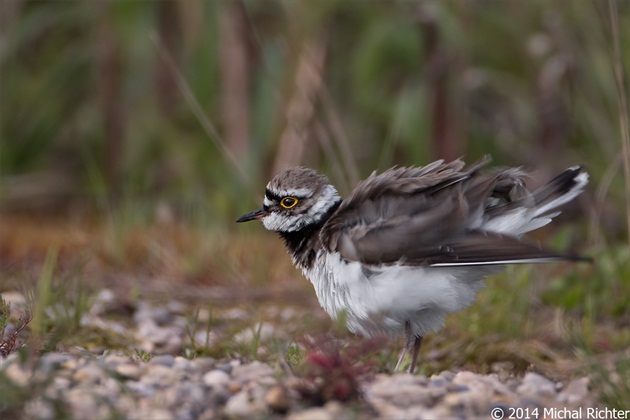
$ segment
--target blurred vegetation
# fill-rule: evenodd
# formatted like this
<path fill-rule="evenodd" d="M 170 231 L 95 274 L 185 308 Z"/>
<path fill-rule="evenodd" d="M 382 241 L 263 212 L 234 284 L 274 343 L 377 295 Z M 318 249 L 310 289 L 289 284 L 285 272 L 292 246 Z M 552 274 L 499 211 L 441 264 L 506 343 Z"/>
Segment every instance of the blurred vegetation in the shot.
<path fill-rule="evenodd" d="M 607 2 L 429 1 L 211 1 L 151 2 L 119 1 L 32 1 L 6 0 L 2 2 L 0 128 L 0 190 L 4 208 L 52 211 L 87 203 L 104 211 L 121 208 L 129 200 L 152 216 L 156 203 L 163 203 L 179 217 L 221 225 L 258 202 L 265 180 L 281 167 L 297 164 L 313 165 L 329 173 L 343 191 L 373 170 L 396 165 L 424 164 L 436 158 L 466 156 L 469 161 L 490 153 L 497 163 L 543 168 L 545 177 L 569 164 L 584 163 L 593 175 L 593 190 L 608 171 L 612 173 L 603 204 L 608 232 L 623 234 L 619 118 L 613 69 L 610 21 Z M 630 42 L 629 4 L 618 1 L 621 46 Z M 623 47 L 623 69 L 630 67 L 630 53 Z"/>
<path fill-rule="evenodd" d="M 567 166 L 585 164 L 592 176 L 589 190 L 562 217 L 575 218 L 568 227 L 559 222 L 539 235 L 559 249 L 572 248 L 596 257 L 594 266 L 515 268 L 498 277 L 473 308 L 454 317 L 456 327 L 430 339 L 426 369 L 471 364 L 489 370 L 496 361 L 513 355 L 513 366 L 522 368 L 572 353 L 620 352 L 628 348 L 630 273 L 626 218 L 630 173 L 624 178 L 624 161 L 630 153 L 623 145 L 623 126 L 629 122 L 620 100 L 628 96 L 630 53 L 630 2 L 620 1 L 347 1 L 343 0 L 135 1 L 130 0 L 60 1 L 0 0 L 0 218 L 0 292 L 32 278 L 38 307 L 57 304 L 56 316 L 46 321 L 36 309 L 32 327 L 36 335 L 53 334 L 52 346 L 83 327 L 78 322 L 89 301 L 82 272 L 95 258 L 108 268 L 195 283 L 217 283 L 224 277 L 231 287 L 264 286 L 298 275 L 282 255 L 280 240 L 271 247 L 260 226 L 233 227 L 234 218 L 258 205 L 267 179 L 283 167 L 299 164 L 320 168 L 346 194 L 360 178 L 393 165 L 423 165 L 435 159 L 465 156 L 468 162 L 490 153 L 497 165 L 521 165 L 534 170 L 533 183 L 542 182 Z M 234 346 L 228 350 L 193 349 L 193 354 L 234 355 Z M 73 280 L 67 285 L 51 266 L 65 266 Z M 130 297 L 137 296 L 136 285 L 119 281 Z M 258 335 L 245 353 L 259 354 Z M 42 274 L 34 274 L 26 267 L 36 260 Z M 486 346 L 485 359 L 479 360 L 478 346 Z M 78 259 L 72 264 L 64 263 L 70 254 Z M 505 338 L 493 348 L 497 333 Z M 556 324 L 542 327 L 552 317 Z M 248 324 L 256 332 L 257 320 Z"/>

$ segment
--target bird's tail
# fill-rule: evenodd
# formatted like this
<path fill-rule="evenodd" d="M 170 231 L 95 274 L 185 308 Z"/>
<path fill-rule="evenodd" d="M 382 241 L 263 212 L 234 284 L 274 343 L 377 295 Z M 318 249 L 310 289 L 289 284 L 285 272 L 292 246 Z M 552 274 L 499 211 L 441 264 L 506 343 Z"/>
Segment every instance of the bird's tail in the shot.
<path fill-rule="evenodd" d="M 524 225 L 521 233 L 532 231 L 546 225 L 551 222 L 553 218 L 560 214 L 559 207 L 571 201 L 581 194 L 588 182 L 588 173 L 584 172 L 581 166 L 574 166 L 566 170 L 546 184 L 532 193 L 533 199 L 535 203 L 533 213 L 530 222 Z"/>
<path fill-rule="evenodd" d="M 582 166 L 575 166 L 566 170 L 559 175 L 544 186 L 535 191 L 533 195 L 536 205 L 535 217 L 546 215 L 562 205 L 569 202 L 582 193 L 588 182 L 588 173 L 582 171 Z"/>
<path fill-rule="evenodd" d="M 581 166 L 575 166 L 566 170 L 545 185 L 533 192 L 528 192 L 521 183 L 513 186 L 519 190 L 515 200 L 502 206 L 498 206 L 487 211 L 487 218 L 483 228 L 502 234 L 521 235 L 527 232 L 535 230 L 548 224 L 560 213 L 558 208 L 576 198 L 584 189 L 588 182 L 588 173 L 584 172 Z"/>

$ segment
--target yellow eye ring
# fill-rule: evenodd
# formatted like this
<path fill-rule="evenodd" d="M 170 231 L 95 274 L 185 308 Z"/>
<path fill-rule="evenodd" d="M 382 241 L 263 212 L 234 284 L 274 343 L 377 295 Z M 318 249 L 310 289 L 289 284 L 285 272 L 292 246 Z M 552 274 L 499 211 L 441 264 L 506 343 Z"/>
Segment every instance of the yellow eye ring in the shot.
<path fill-rule="evenodd" d="M 283 208 L 288 209 L 295 207 L 298 203 L 298 198 L 288 196 L 281 199 L 280 204 Z"/>

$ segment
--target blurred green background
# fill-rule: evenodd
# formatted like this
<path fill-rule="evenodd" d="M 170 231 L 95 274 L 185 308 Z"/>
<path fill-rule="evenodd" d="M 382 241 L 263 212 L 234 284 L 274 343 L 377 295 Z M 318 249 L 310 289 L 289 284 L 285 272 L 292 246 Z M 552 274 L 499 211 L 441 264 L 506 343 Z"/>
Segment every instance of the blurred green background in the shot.
<path fill-rule="evenodd" d="M 592 175 L 591 199 L 580 202 L 591 219 L 591 241 L 624 239 L 624 190 L 619 111 L 609 5 L 606 1 L 284 1 L 38 1 L 2 0 L 0 14 L 0 195 L 4 211 L 77 214 L 132 208 L 148 220 L 160 214 L 180 220 L 222 226 L 259 203 L 266 180 L 283 167 L 302 163 L 325 171 L 345 194 L 358 179 L 393 165 L 423 165 L 436 158 L 466 157 L 469 162 L 489 153 L 497 164 L 523 165 L 535 170 L 541 181 L 570 165 L 585 164 Z M 630 66 L 630 23 L 629 2 L 617 2 L 622 69 Z"/>

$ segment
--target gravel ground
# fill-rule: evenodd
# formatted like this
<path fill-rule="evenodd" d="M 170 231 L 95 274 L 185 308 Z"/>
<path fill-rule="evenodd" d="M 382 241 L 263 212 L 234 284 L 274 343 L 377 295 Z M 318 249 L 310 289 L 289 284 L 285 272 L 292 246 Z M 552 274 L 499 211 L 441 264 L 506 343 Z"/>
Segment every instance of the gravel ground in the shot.
<path fill-rule="evenodd" d="M 536 373 L 528 373 L 523 378 L 504 381 L 496 375 L 481 375 L 469 371 L 453 372 L 445 371 L 429 378 L 404 374 L 387 375 L 380 374 L 360 382 L 361 395 L 356 402 L 348 404 L 330 400 L 321 406 L 313 406 L 300 397 L 301 380 L 264 363 L 256 362 L 243 364 L 236 360 L 223 361 L 206 358 L 189 359 L 167 355 L 153 357 L 149 362 L 140 362 L 118 355 L 87 357 L 61 353 L 47 353 L 32 369 L 20 364 L 14 355 L 2 362 L 0 369 L 14 384 L 25 390 L 37 390 L 23 408 L 24 417 L 45 419 L 57 417 L 60 411 L 74 418 L 190 419 L 279 417 L 284 416 L 294 419 L 331 419 L 360 417 L 411 418 L 507 418 L 520 407 L 534 419 L 552 411 L 592 407 L 587 378 L 576 379 L 566 384 L 552 382 Z"/>
<path fill-rule="evenodd" d="M 100 355 L 83 350 L 45 353 L 35 364 L 21 360 L 16 352 L 0 362 L 0 385 L 10 384 L 25 403 L 19 410 L 24 417 L 46 419 L 68 416 L 79 419 L 115 418 L 148 419 L 189 419 L 286 417 L 294 419 L 380 418 L 557 418 L 568 410 L 593 408 L 595 401 L 586 376 L 566 383 L 556 383 L 531 371 L 520 378 L 504 378 L 496 374 L 482 375 L 468 371 L 444 372 L 430 377 L 401 374 L 382 374 L 358 376 L 358 396 L 342 403 L 331 398 L 314 399 L 303 390 L 322 388 L 323 378 L 295 376 L 290 368 L 258 362 L 244 363 L 238 360 L 217 360 L 207 357 L 186 358 L 172 354 L 182 354 L 183 342 L 188 333 L 185 304 L 174 302 L 157 306 L 143 301 L 137 302 L 129 325 L 105 317 L 116 297 L 106 290 L 99 294 L 82 323 L 93 327 L 128 335 L 138 348 L 152 355 L 149 360 L 106 352 Z M 12 304 L 12 310 L 20 311 L 24 302 L 19 294 L 2 295 Z M 220 336 L 208 336 L 205 327 L 193 334 L 200 343 L 220 339 Z M 271 324 L 261 324 L 260 336 L 279 333 Z M 332 381 L 333 395 L 345 395 L 336 388 L 345 384 Z M 247 340 L 248 330 L 243 330 L 240 339 Z M 279 318 L 295 316 L 281 313 Z M 244 315 L 235 310 L 234 317 Z"/>

